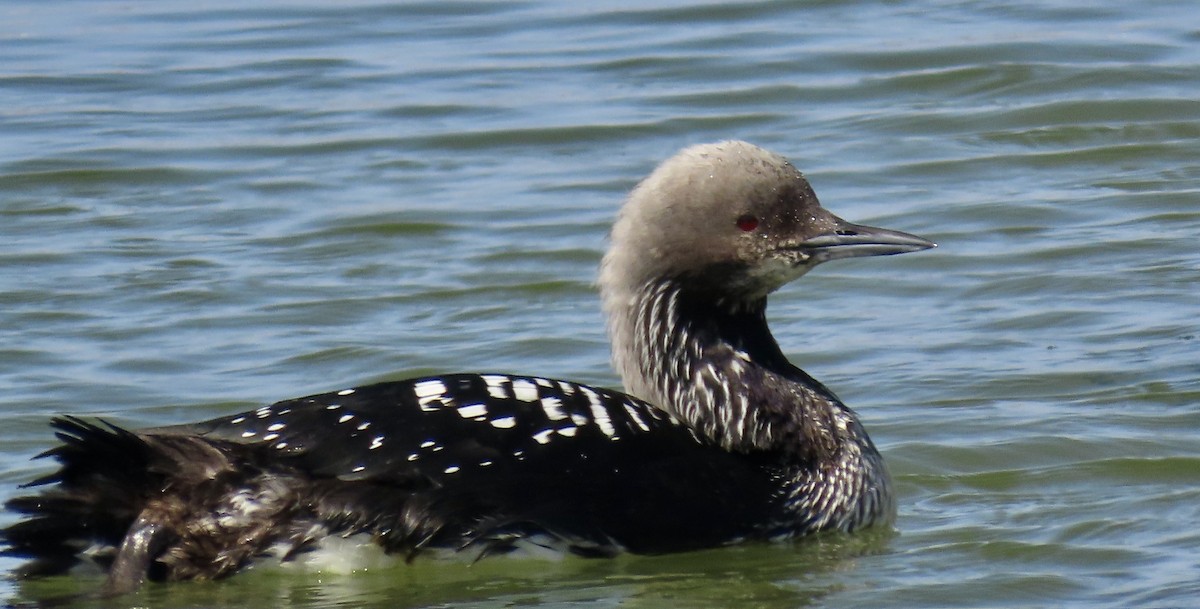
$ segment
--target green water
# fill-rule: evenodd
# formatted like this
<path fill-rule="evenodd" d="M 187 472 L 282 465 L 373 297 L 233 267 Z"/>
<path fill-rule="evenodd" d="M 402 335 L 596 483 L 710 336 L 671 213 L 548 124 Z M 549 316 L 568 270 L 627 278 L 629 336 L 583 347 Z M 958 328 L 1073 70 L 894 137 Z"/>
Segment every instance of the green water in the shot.
<path fill-rule="evenodd" d="M 896 258 L 830 263 L 776 295 L 770 310 L 774 331 L 792 360 L 835 390 L 859 412 L 898 480 L 900 507 L 896 531 L 668 556 L 608 560 L 427 562 L 351 575 L 252 572 L 215 584 L 151 586 L 126 604 L 155 607 L 1190 607 L 1200 598 L 1200 147 L 1200 14 L 1192 3 L 997 2 L 415 3 L 15 1 L 0 3 L 0 409 L 0 499 L 50 465 L 28 459 L 52 443 L 45 421 L 54 413 L 93 415 L 136 427 L 199 419 L 354 383 L 461 369 L 521 372 L 616 386 L 592 283 L 613 213 L 629 187 L 682 145 L 736 137 L 780 151 L 805 170 L 825 205 L 847 219 L 909 231 L 939 242 L 938 250 Z M 0 582 L 0 594 L 18 603 L 92 588 L 96 579 Z"/>

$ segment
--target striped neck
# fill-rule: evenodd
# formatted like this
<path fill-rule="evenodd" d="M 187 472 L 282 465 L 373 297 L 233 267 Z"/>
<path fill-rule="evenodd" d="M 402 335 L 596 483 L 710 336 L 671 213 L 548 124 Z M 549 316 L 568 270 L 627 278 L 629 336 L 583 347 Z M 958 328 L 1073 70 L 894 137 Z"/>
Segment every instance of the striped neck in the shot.
<path fill-rule="evenodd" d="M 831 529 L 850 530 L 895 516 L 890 477 L 879 453 L 855 415 L 832 392 L 787 360 L 766 325 L 766 297 L 748 301 L 724 301 L 689 293 L 674 281 L 652 283 L 614 307 L 614 300 L 607 294 L 614 362 L 629 392 L 658 406 L 706 438 L 733 452 L 765 455 L 780 466 L 789 523 L 800 523 L 800 528 L 788 528 L 791 533 Z"/>
<path fill-rule="evenodd" d="M 825 387 L 789 363 L 768 329 L 765 315 L 766 297 L 749 300 L 722 300 L 687 292 L 679 281 L 663 281 L 650 284 L 624 301 L 624 310 L 610 310 L 614 360 L 628 391 L 663 408 L 680 421 L 729 450 L 745 452 L 758 450 L 796 452 L 806 460 L 824 461 L 842 440 L 835 420 L 854 417 Z"/>

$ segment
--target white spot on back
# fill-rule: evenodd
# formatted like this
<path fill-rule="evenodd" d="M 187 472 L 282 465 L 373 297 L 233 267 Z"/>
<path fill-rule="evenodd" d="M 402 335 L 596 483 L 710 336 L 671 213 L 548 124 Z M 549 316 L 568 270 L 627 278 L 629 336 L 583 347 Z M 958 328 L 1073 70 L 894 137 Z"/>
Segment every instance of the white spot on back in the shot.
<path fill-rule="evenodd" d="M 616 431 L 606 410 L 602 405 L 589 402 L 589 404 L 593 419 L 607 437 L 615 437 Z"/>
<path fill-rule="evenodd" d="M 485 381 L 489 395 L 497 399 L 506 399 L 510 397 L 506 386 L 508 382 L 508 377 L 497 375 L 482 375 L 481 378 Z"/>
<path fill-rule="evenodd" d="M 571 437 L 576 435 L 578 428 L 576 427 L 569 427 L 565 428 L 559 429 L 558 428 L 557 433 L 563 436 Z"/>
<path fill-rule="evenodd" d="M 629 403 L 624 403 L 623 405 L 630 417 L 635 423 L 639 427 L 644 431 L 650 431 L 649 427 L 641 417 L 638 411 Z"/>
<path fill-rule="evenodd" d="M 344 415 L 343 415 L 339 418 L 338 423 L 345 423 L 349 421 L 354 419 L 354 415 L 350 414 L 346 414 Z"/>
<path fill-rule="evenodd" d="M 552 421 L 556 421 L 566 419 L 568 415 L 561 409 L 561 400 L 555 397 L 548 396 L 541 399 L 541 405 L 548 418 Z"/>
<path fill-rule="evenodd" d="M 485 404 L 480 403 L 461 406 L 457 409 L 459 414 L 462 418 L 474 418 L 484 416 L 487 414 L 487 408 Z"/>
<path fill-rule="evenodd" d="M 337 395 L 342 396 L 350 395 L 354 393 L 355 393 L 355 389 L 345 389 L 338 392 L 337 391 Z"/>
<path fill-rule="evenodd" d="M 526 402 L 534 402 L 538 400 L 538 393 L 537 386 L 533 383 L 523 379 L 519 379 L 512 382 L 513 391 L 516 399 Z"/>
<path fill-rule="evenodd" d="M 416 382 L 413 388 L 415 394 L 419 397 L 427 397 L 440 396 L 444 395 L 447 391 L 445 384 L 441 380 L 435 379 Z"/>
<path fill-rule="evenodd" d="M 245 438 L 249 438 L 254 437 L 258 433 L 254 431 L 246 431 L 241 434 L 241 437 Z"/>
<path fill-rule="evenodd" d="M 602 407 L 602 404 L 598 395 L 595 391 L 587 387 L 581 387 L 581 390 L 587 398 L 590 406 L 594 407 Z"/>
<path fill-rule="evenodd" d="M 447 387 L 441 380 L 435 379 L 416 382 L 413 387 L 414 394 L 417 398 L 418 404 L 421 410 L 427 412 L 435 411 L 447 397 Z"/>
<path fill-rule="evenodd" d="M 238 416 L 230 421 L 231 424 L 238 424 L 242 423 L 246 420 L 246 416 Z"/>
<path fill-rule="evenodd" d="M 458 472 L 461 468 L 458 466 L 449 466 L 444 469 L 444 473 L 448 474 L 452 474 Z"/>
<path fill-rule="evenodd" d="M 550 440 L 550 436 L 555 433 L 555 429 L 547 429 L 536 433 L 532 436 L 534 440 L 540 444 L 547 444 Z"/>
<path fill-rule="evenodd" d="M 267 427 L 267 431 L 273 431 L 271 432 L 282 430 L 286 425 L 282 423 L 275 423 Z"/>
<path fill-rule="evenodd" d="M 494 419 L 490 421 L 492 426 L 498 428 L 513 428 L 516 424 L 516 419 L 512 416 L 507 416 Z"/>
<path fill-rule="evenodd" d="M 369 450 L 373 450 L 381 447 L 383 442 L 384 438 L 383 436 L 376 436 L 372 441 L 368 448 Z"/>

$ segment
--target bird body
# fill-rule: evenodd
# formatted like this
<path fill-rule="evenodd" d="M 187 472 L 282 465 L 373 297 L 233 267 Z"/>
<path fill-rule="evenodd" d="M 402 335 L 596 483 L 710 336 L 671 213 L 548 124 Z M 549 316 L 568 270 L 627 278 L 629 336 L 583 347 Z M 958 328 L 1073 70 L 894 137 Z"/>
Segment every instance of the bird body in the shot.
<path fill-rule="evenodd" d="M 295 561 L 331 539 L 366 537 L 390 554 L 411 558 L 435 548 L 486 556 L 533 544 L 586 556 L 674 552 L 758 539 L 788 538 L 824 530 L 848 531 L 893 520 L 895 506 L 884 462 L 856 417 L 833 393 L 789 362 L 765 325 L 766 295 L 827 259 L 906 252 L 934 246 L 912 235 L 847 223 L 821 208 L 804 177 L 783 158 L 740 141 L 692 147 L 665 162 L 632 192 L 614 226 L 599 283 L 613 343 L 613 359 L 626 393 L 568 381 L 501 374 L 452 374 L 371 385 L 279 402 L 253 411 L 192 424 L 132 431 L 64 416 L 52 420 L 62 444 L 42 454 L 60 461 L 60 469 L 30 484 L 53 486 L 7 504 L 28 517 L 3 531 L 9 554 L 28 557 L 22 575 L 60 574 L 82 559 L 81 549 L 107 570 L 109 593 L 134 591 L 145 579 L 179 580 L 224 578 L 270 553 L 278 560 Z"/>

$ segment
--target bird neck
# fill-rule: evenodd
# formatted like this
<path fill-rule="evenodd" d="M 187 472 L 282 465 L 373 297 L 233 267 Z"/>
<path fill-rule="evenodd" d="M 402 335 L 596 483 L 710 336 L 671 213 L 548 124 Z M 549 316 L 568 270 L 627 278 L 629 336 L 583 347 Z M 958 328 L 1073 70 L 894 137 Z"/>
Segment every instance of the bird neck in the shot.
<path fill-rule="evenodd" d="M 614 362 L 629 392 L 654 404 L 704 436 L 730 450 L 742 452 L 780 452 L 810 464 L 830 461 L 848 440 L 870 444 L 855 417 L 828 389 L 788 362 L 766 325 L 766 297 L 749 300 L 727 300 L 687 290 L 686 282 L 669 280 L 651 283 L 621 297 L 606 294 Z"/>

